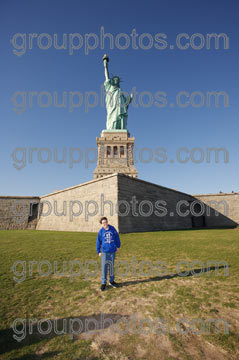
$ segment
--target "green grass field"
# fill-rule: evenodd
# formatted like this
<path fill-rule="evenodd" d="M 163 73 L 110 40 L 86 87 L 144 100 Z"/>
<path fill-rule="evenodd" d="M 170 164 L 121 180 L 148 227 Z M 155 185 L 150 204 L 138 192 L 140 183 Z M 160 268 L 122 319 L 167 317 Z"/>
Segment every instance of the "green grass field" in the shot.
<path fill-rule="evenodd" d="M 14 231 L 0 231 L 1 321 L 0 359 L 28 360 L 35 359 L 90 360 L 111 359 L 168 359 L 239 359 L 239 228 L 234 229 L 214 230 L 171 231 L 125 234 L 121 235 L 121 250 L 116 254 L 115 267 L 115 281 L 122 285 L 117 289 L 109 288 L 101 293 L 100 260 L 96 253 L 96 233 L 83 233 L 24 230 Z M 222 264 L 217 271 L 208 261 L 223 261 L 229 265 L 228 270 Z M 55 260 L 62 275 L 58 276 L 53 268 Z M 58 331 L 66 329 L 65 334 L 58 335 L 54 327 L 57 322 Z M 101 321 L 102 313 L 108 321 L 103 329 Z M 164 268 L 160 270 L 158 261 L 165 262 Z M 81 262 L 82 268 L 72 262 L 77 260 Z M 79 328 L 79 318 L 84 327 Z M 100 269 L 94 272 L 98 263 Z M 180 271 L 188 271 L 184 275 Z M 99 326 L 97 332 L 94 326 Z"/>

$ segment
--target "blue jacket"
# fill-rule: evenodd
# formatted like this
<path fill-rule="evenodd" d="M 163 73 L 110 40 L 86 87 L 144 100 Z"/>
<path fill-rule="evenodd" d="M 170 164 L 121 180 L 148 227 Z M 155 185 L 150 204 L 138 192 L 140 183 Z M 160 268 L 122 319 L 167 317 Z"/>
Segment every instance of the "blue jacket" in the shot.
<path fill-rule="evenodd" d="M 103 227 L 99 230 L 96 242 L 96 249 L 98 254 L 101 252 L 115 252 L 116 248 L 120 248 L 120 240 L 119 235 L 117 231 L 114 226 L 110 225 L 108 225 L 109 229 L 105 230 Z"/>

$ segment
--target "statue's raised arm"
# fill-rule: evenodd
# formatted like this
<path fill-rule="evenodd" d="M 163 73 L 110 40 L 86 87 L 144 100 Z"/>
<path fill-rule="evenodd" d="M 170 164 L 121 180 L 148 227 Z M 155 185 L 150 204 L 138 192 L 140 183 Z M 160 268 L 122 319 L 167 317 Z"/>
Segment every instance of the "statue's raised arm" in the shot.
<path fill-rule="evenodd" d="M 103 57 L 103 59 L 102 59 L 104 64 L 105 72 L 105 79 L 108 80 L 109 80 L 109 76 L 108 67 L 109 58 L 106 53 Z"/>

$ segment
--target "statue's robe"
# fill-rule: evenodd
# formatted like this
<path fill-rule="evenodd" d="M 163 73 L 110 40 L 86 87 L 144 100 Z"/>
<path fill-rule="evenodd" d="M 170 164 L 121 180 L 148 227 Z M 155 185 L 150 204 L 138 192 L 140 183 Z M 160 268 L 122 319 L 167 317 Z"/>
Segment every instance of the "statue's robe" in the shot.
<path fill-rule="evenodd" d="M 120 87 L 114 86 L 111 81 L 111 79 L 107 79 L 104 83 L 106 94 L 106 98 L 105 98 L 107 113 L 107 118 L 106 129 L 127 129 L 127 113 L 130 97 L 128 96 L 126 97 L 121 90 Z"/>

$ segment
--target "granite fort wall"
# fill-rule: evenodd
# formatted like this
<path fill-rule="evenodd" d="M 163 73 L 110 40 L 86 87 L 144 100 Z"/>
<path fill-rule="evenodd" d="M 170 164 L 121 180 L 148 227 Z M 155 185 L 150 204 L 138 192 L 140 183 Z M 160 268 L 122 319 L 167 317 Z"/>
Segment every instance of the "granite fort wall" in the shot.
<path fill-rule="evenodd" d="M 4 230 L 15 229 L 25 229 L 30 228 L 34 229 L 36 226 L 37 218 L 35 217 L 31 219 L 31 211 L 30 204 L 39 204 L 40 198 L 38 197 L 24 197 L 4 196 L 0 196 L 0 229 L 6 229 Z"/>
<path fill-rule="evenodd" d="M 199 200 L 191 195 L 180 192 L 138 179 L 133 179 L 121 173 L 118 177 L 118 190 L 119 202 L 126 202 L 130 204 L 134 195 L 138 203 L 135 213 L 138 213 L 138 216 L 133 215 L 131 206 L 129 214 L 126 216 L 119 216 L 119 229 L 121 233 L 144 231 L 165 230 L 181 229 L 202 228 L 234 227 L 236 223 L 219 212 L 216 217 L 215 210 L 203 203 L 204 209 L 204 213 L 209 215 L 193 216 L 191 212 L 186 216 L 181 216 L 176 212 L 176 207 L 179 202 L 183 200 L 189 203 L 194 201 L 199 204 Z M 160 205 L 167 209 L 167 214 L 160 217 L 156 215 L 156 211 L 161 212 L 155 207 L 155 203 L 157 200 L 161 200 L 165 201 L 167 205 Z M 139 208 L 139 203 L 141 203 L 143 211 L 151 216 L 146 216 L 140 215 Z M 120 208 L 120 215 L 126 213 L 126 206 L 122 205 Z M 183 204 L 180 208 L 181 212 L 185 212 L 190 208 Z M 153 208 L 150 208 L 147 204 L 142 205 L 145 200 L 153 204 Z"/>
<path fill-rule="evenodd" d="M 225 193 L 219 194 L 221 193 L 217 194 L 205 194 L 193 195 L 194 197 L 199 199 L 210 206 L 211 207 L 215 209 L 218 209 L 218 211 L 223 211 L 224 208 L 226 208 L 228 213 L 228 217 L 232 220 L 238 224 L 239 224 L 239 193 Z"/>
<path fill-rule="evenodd" d="M 115 209 L 117 201 L 117 175 L 109 175 L 105 177 L 97 179 L 69 188 L 41 197 L 41 206 L 42 210 L 38 221 L 37 230 L 49 230 L 72 231 L 98 232 L 101 226 L 99 220 L 101 216 L 107 216 L 111 224 L 118 230 L 118 218 Z M 73 213 L 78 214 L 74 217 Z"/>
<path fill-rule="evenodd" d="M 127 233 L 141 231 L 168 230 L 178 229 L 231 227 L 238 225 L 239 221 L 239 193 L 221 194 L 190 195 L 123 174 L 113 174 L 52 193 L 41 197 L 26 197 L 0 196 L 0 229 L 28 229 L 47 230 L 96 232 L 100 229 L 99 218 L 106 215 L 110 222 L 121 233 Z M 177 214 L 176 207 L 179 202 L 184 200 L 190 203 L 194 201 L 205 203 L 205 213 L 201 216 L 194 216 L 190 213 L 184 217 Z M 155 205 L 157 200 L 164 200 L 166 204 L 158 204 L 167 209 L 167 214 L 163 216 L 157 216 L 156 211 L 161 212 Z M 37 210 L 37 215 L 31 214 L 32 204 L 40 204 Z M 180 208 L 183 213 L 190 208 L 183 204 Z M 138 216 L 133 213 L 133 196 L 136 201 L 135 212 Z M 146 202 L 152 203 L 153 214 Z M 139 203 L 142 211 L 146 214 L 139 214 Z M 121 204 L 117 215 L 117 203 Z M 39 213 L 38 209 L 42 207 L 42 213 Z M 70 217 L 71 210 L 73 215 Z M 81 210 L 79 202 L 82 206 Z"/>

